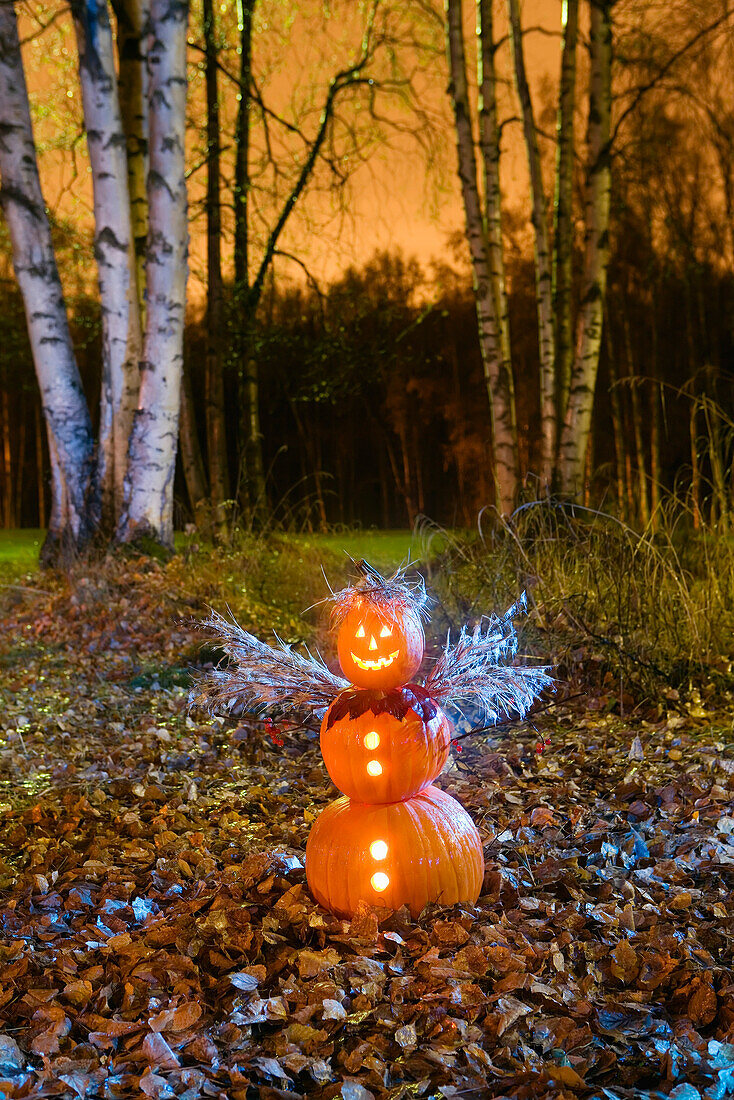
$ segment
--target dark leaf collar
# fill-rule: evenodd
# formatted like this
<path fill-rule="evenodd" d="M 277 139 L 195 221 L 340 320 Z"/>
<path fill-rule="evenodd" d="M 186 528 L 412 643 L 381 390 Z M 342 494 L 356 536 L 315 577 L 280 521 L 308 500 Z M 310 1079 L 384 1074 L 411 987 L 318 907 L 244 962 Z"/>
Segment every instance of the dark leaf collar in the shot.
<path fill-rule="evenodd" d="M 348 716 L 354 720 L 370 710 L 375 716 L 387 713 L 402 721 L 411 709 L 426 723 L 432 720 L 437 712 L 437 705 L 424 688 L 416 684 L 407 684 L 388 692 L 354 688 L 346 690 L 339 695 L 329 709 L 327 720 L 327 730 L 337 721 Z"/>

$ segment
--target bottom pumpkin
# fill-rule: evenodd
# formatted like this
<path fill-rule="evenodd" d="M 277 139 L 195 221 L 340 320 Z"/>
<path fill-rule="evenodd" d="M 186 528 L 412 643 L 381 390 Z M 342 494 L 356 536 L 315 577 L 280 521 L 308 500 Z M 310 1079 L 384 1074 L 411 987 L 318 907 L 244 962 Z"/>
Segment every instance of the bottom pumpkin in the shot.
<path fill-rule="evenodd" d="M 345 795 L 328 806 L 314 822 L 306 847 L 306 870 L 308 885 L 314 897 L 323 907 L 340 916 L 352 917 L 359 902 L 394 909 L 406 904 L 415 918 L 428 902 L 450 905 L 460 902 L 475 903 L 483 882 L 484 862 L 480 836 L 472 820 L 457 800 L 435 786 L 429 786 L 406 801 L 379 805 L 351 802 Z"/>

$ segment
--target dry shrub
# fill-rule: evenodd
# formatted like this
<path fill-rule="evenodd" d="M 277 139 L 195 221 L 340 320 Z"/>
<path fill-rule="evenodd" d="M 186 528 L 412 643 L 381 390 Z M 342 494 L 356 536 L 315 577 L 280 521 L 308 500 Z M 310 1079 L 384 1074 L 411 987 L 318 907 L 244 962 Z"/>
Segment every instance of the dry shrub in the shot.
<path fill-rule="evenodd" d="M 522 636 L 529 651 L 556 660 L 567 676 L 594 670 L 602 675 L 625 676 L 650 693 L 666 685 L 677 688 L 696 677 L 728 679 L 734 650 L 734 538 L 696 534 L 686 527 L 684 514 L 673 508 L 660 514 L 656 531 L 636 532 L 609 514 L 576 506 L 539 502 L 519 508 L 510 522 L 479 522 L 476 533 L 448 536 L 449 547 L 431 567 L 431 586 L 439 595 L 444 629 L 509 605 L 523 587 L 527 590 L 530 614 Z M 424 535 L 430 539 L 431 526 L 424 526 Z"/>

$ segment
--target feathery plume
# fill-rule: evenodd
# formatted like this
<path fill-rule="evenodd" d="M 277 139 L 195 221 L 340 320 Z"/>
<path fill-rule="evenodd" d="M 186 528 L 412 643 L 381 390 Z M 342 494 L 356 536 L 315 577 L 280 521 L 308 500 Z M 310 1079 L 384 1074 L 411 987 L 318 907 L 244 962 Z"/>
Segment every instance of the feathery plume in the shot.
<path fill-rule="evenodd" d="M 443 652 L 426 678 L 424 688 L 438 703 L 452 703 L 460 709 L 462 701 L 480 705 L 488 724 L 499 721 L 503 715 L 517 714 L 520 718 L 525 715 L 541 692 L 554 683 L 545 666 L 515 666 L 509 663 L 516 655 L 518 642 L 512 618 L 526 608 L 525 594 L 501 618 L 492 615 L 484 631 L 479 623 L 472 633 L 462 626 L 458 640 L 452 645 L 448 636 Z"/>
<path fill-rule="evenodd" d="M 259 714 L 274 710 L 322 714 L 336 697 L 349 686 L 348 682 L 332 673 L 320 658 L 298 653 L 276 636 L 276 647 L 266 644 L 232 621 L 212 611 L 211 617 L 200 625 L 209 632 L 229 657 L 228 666 L 214 669 L 203 681 L 193 703 L 212 713 L 252 711 Z"/>

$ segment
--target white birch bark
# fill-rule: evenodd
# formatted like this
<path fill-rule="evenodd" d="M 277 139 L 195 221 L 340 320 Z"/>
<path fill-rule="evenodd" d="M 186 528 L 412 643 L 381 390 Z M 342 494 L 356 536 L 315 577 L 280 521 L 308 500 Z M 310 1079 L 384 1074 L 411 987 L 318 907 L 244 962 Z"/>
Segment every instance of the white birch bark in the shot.
<path fill-rule="evenodd" d="M 500 135 L 497 114 L 496 77 L 494 58 L 496 47 L 493 20 L 493 0 L 477 0 L 477 27 L 479 39 L 477 52 L 478 84 L 479 143 L 482 161 L 485 213 L 489 265 L 492 277 L 492 285 L 496 300 L 495 311 L 499 333 L 503 375 L 512 398 L 511 409 L 514 418 L 514 380 L 512 368 L 508 300 L 506 290 L 502 228 L 500 169 Z M 513 419 L 513 435 L 516 435 L 516 425 Z"/>
<path fill-rule="evenodd" d="M 138 406 L 131 434 L 124 506 L 117 533 L 118 541 L 129 542 L 147 538 L 173 549 L 173 489 L 179 424 L 187 270 L 187 203 L 185 174 L 186 42 L 188 3 L 183 0 L 152 0 L 148 43 L 149 167 L 148 185 L 149 227 L 146 270 L 147 312 Z"/>
<path fill-rule="evenodd" d="M 14 267 L 24 303 L 31 346 L 44 409 L 52 469 L 52 505 L 47 536 L 42 553 L 42 561 L 64 560 L 85 547 L 95 531 L 97 512 L 94 492 L 92 427 L 69 332 L 67 316 L 51 238 L 50 226 L 41 190 L 14 5 L 4 2 L 0 7 L 0 197 L 10 234 Z"/>
<path fill-rule="evenodd" d="M 103 527 L 111 532 L 122 507 L 129 438 L 137 402 L 141 337 L 127 172 L 126 140 L 121 121 L 114 61 L 113 44 L 107 0 L 73 0 L 72 10 L 77 38 L 84 118 L 92 174 L 95 227 L 94 241 L 100 293 L 102 328 L 102 380 L 98 453 L 98 473 Z"/>
<path fill-rule="evenodd" d="M 531 216 L 534 232 L 534 241 L 540 373 L 540 401 L 542 446 L 541 465 L 541 485 L 547 487 L 550 483 L 556 448 L 557 428 L 555 390 L 555 339 L 552 295 L 551 256 L 546 196 L 543 184 L 539 146 L 531 95 L 526 73 L 519 6 L 518 0 L 508 0 L 508 8 L 516 87 L 520 104 L 531 189 Z"/>
<path fill-rule="evenodd" d="M 133 236 L 135 244 L 135 269 L 141 327 L 145 324 L 145 270 L 148 222 L 147 178 L 148 164 L 147 68 L 145 54 L 147 46 L 147 27 L 149 16 L 149 0 L 111 0 L 117 21 L 118 87 L 120 110 L 127 146 L 128 182 Z"/>
<path fill-rule="evenodd" d="M 590 431 L 602 335 L 603 313 L 609 252 L 609 228 L 611 173 L 610 152 L 611 122 L 612 0 L 590 0 L 590 89 L 587 137 L 588 155 L 585 207 L 585 247 L 582 289 L 575 355 L 568 403 L 559 450 L 560 491 L 569 496 L 576 496 L 583 484 L 585 455 Z"/>
<path fill-rule="evenodd" d="M 557 121 L 557 150 L 554 207 L 553 260 L 553 303 L 556 331 L 555 375 L 557 420 L 559 428 L 563 423 L 568 401 L 573 355 L 572 288 L 574 235 L 573 212 L 574 124 L 576 82 L 579 0 L 565 0 L 564 9 L 563 43 Z"/>
<path fill-rule="evenodd" d="M 471 255 L 480 346 L 490 408 L 497 509 L 504 515 L 510 514 L 514 506 L 517 488 L 517 442 L 515 430 L 514 396 L 503 369 L 503 354 L 497 309 L 498 297 L 489 258 L 490 249 L 486 227 L 483 220 L 477 181 L 477 168 L 469 102 L 463 32 L 461 0 L 446 0 L 446 30 L 450 79 L 449 92 L 453 106 L 457 140 L 458 168 L 465 214 L 467 238 Z"/>

